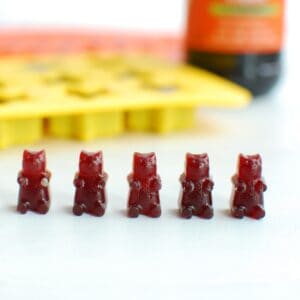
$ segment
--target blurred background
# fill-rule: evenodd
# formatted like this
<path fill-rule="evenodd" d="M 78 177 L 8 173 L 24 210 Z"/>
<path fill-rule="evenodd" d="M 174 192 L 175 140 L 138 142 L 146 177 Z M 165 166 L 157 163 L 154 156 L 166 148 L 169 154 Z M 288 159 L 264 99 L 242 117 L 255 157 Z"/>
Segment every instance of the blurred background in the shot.
<path fill-rule="evenodd" d="M 114 29 L 126 29 L 136 31 L 146 31 L 171 32 L 176 33 L 183 32 L 186 5 L 185 1 L 181 0 L 170 1 L 172 0 L 161 1 L 155 0 L 151 2 L 130 0 L 125 2 L 115 0 L 107 2 L 103 0 L 97 1 L 78 1 L 75 3 L 72 1 L 55 1 L 42 2 L 38 1 L 30 1 L 26 2 L 14 1 L 1 1 L 1 25 L 42 26 L 44 25 L 67 26 L 75 26 L 92 27 Z"/>
<path fill-rule="evenodd" d="M 23 146 L 15 145 L 0 151 L 1 174 L 0 231 L 0 299 L 79 299 L 101 295 L 105 298 L 140 299 L 199 299 L 200 295 L 207 299 L 295 299 L 299 299 L 300 291 L 300 231 L 298 178 L 300 141 L 299 130 L 300 126 L 299 77 L 300 62 L 299 19 L 300 2 L 291 0 L 286 2 L 284 45 L 282 53 L 282 70 L 278 81 L 269 92 L 255 97 L 249 105 L 239 109 L 212 107 L 200 108 L 197 112 L 197 125 L 189 130 L 160 135 L 153 133 L 130 133 L 110 138 L 100 138 L 85 142 L 75 140 L 46 138 L 25 146 L 37 149 L 45 148 L 47 152 L 48 168 L 54 174 L 51 180 L 52 204 L 49 214 L 43 217 L 32 214 L 20 217 L 15 211 L 18 194 L 16 176 L 21 167 Z M 20 28 L 37 29 L 70 28 L 120 31 L 158 35 L 185 36 L 187 16 L 187 0 L 155 0 L 149 1 L 133 0 L 37 1 L 0 0 L 0 29 Z M 188 222 L 177 217 L 177 203 L 179 188 L 178 178 L 184 167 L 185 152 L 209 152 L 212 175 L 215 181 L 214 198 L 215 218 L 208 222 L 194 218 Z M 236 169 L 236 159 L 239 152 L 248 154 L 261 153 L 263 160 L 263 173 L 269 188 L 265 197 L 266 218 L 261 221 L 232 219 L 228 214 L 231 189 L 230 179 Z M 132 155 L 134 151 L 148 152 L 155 151 L 158 158 L 158 169 L 163 181 L 161 196 L 163 216 L 156 220 L 142 218 L 133 221 L 126 218 L 125 212 L 128 189 L 126 178 L 132 167 Z M 76 218 L 71 213 L 74 194 L 72 179 L 78 167 L 78 156 L 81 149 L 104 151 L 105 170 L 109 173 L 108 190 L 109 203 L 107 213 L 101 220 L 87 216 Z"/>
<path fill-rule="evenodd" d="M 81 1 L 74 3 L 71 1 L 49 1 L 43 2 L 31 0 L 24 2 L 20 2 L 16 0 L 9 1 L 3 0 L 0 4 L 0 12 L 1 10 L 0 23 L 0 27 L 15 27 L 30 28 L 34 27 L 43 28 L 83 28 L 107 30 L 116 30 L 136 32 L 165 33 L 183 36 L 186 30 L 188 1 L 182 0 L 166 0 L 161 3 L 157 0 L 151 2 L 130 0 L 121 3 L 115 0 L 109 1 Z M 286 1 L 285 16 L 286 29 L 284 36 L 284 74 L 291 73 L 293 69 L 297 70 L 297 56 L 299 44 L 297 41 L 297 29 L 298 25 L 297 20 L 298 2 Z"/>

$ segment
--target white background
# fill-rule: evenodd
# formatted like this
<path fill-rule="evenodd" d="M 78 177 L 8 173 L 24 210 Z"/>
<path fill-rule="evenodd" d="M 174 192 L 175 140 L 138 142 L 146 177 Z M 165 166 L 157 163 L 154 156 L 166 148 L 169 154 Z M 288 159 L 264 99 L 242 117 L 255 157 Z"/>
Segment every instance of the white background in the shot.
<path fill-rule="evenodd" d="M 16 182 L 17 173 L 20 168 L 23 147 L 17 147 L 0 152 L 0 299 L 217 299 L 300 299 L 300 199 L 299 184 L 300 154 L 299 45 L 298 38 L 299 22 L 297 1 L 290 1 L 288 21 L 289 27 L 284 76 L 272 94 L 256 101 L 243 111 L 200 110 L 198 128 L 187 133 L 175 134 L 164 137 L 152 135 L 130 135 L 83 144 L 70 141 L 45 140 L 34 146 L 34 149 L 46 148 L 48 158 L 48 166 L 54 175 L 51 182 L 52 196 L 52 206 L 48 215 L 42 216 L 29 213 L 25 217 L 15 212 L 18 188 Z M 183 24 L 183 1 L 167 0 L 131 1 L 33 1 L 2 0 L 0 4 L 0 24 L 71 24 L 157 31 L 180 32 Z M 178 177 L 183 170 L 184 156 L 186 151 L 195 152 L 208 152 L 211 160 L 211 170 L 215 183 L 214 197 L 215 217 L 209 221 L 199 219 L 183 220 L 177 217 L 176 212 L 179 187 Z M 232 219 L 228 216 L 229 200 L 231 189 L 230 177 L 234 173 L 238 152 L 250 153 L 262 153 L 264 173 L 269 189 L 265 196 L 266 218 L 261 221 Z M 125 208 L 128 189 L 126 177 L 130 170 L 133 151 L 157 151 L 159 172 L 163 181 L 161 196 L 163 216 L 156 220 L 143 217 L 132 220 L 125 217 Z M 77 167 L 79 151 L 83 148 L 89 150 L 103 149 L 106 169 L 110 176 L 107 187 L 109 203 L 106 215 L 100 219 L 85 215 L 79 218 L 70 214 L 74 191 L 72 180 Z"/>

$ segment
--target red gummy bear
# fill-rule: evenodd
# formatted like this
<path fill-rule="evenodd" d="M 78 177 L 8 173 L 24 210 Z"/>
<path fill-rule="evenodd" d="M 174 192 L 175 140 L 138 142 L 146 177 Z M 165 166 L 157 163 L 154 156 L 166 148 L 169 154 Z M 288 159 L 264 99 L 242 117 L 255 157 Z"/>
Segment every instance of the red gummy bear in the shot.
<path fill-rule="evenodd" d="M 74 185 L 76 188 L 74 204 L 73 209 L 73 213 L 78 216 L 82 215 L 85 212 L 91 214 L 95 216 L 103 216 L 105 212 L 107 202 L 106 197 L 105 187 L 108 176 L 103 170 L 103 158 L 102 152 L 89 153 L 84 151 L 82 151 L 80 155 L 79 170 L 76 174 L 74 180 Z"/>
<path fill-rule="evenodd" d="M 233 216 L 237 218 L 243 218 L 244 216 L 248 216 L 256 219 L 260 219 L 265 216 L 265 212 L 263 204 L 263 192 L 265 192 L 267 188 L 263 178 L 261 177 L 262 169 L 262 161 L 260 155 L 245 156 L 241 154 L 239 157 L 239 163 L 238 170 L 237 174 L 232 177 L 232 181 L 234 186 L 233 191 L 232 202 L 232 206 L 231 211 Z"/>
<path fill-rule="evenodd" d="M 212 192 L 214 184 L 212 180 L 209 175 L 209 159 L 207 154 L 193 154 L 187 153 L 186 158 L 186 162 L 185 173 L 181 174 L 180 180 L 182 187 L 182 189 L 179 200 L 180 208 L 180 213 L 182 217 L 188 219 L 195 215 L 207 219 L 213 218 L 212 196 Z"/>
<path fill-rule="evenodd" d="M 20 186 L 17 209 L 20 213 L 25 214 L 29 210 L 31 210 L 41 214 L 45 214 L 48 212 L 50 204 L 49 189 L 49 184 L 51 173 L 46 170 L 46 158 L 44 150 L 36 152 L 33 152 L 25 150 L 23 154 L 23 169 L 19 172 L 18 177 L 18 182 Z"/>
<path fill-rule="evenodd" d="M 128 202 L 128 216 L 132 218 L 138 217 L 140 213 L 154 218 L 161 216 L 161 208 L 160 204 L 159 191 L 161 188 L 161 180 L 157 172 L 157 166 L 155 153 L 144 154 L 140 153 L 134 153 L 133 169 L 133 173 L 128 175 L 128 180 L 130 187 L 129 197 Z"/>

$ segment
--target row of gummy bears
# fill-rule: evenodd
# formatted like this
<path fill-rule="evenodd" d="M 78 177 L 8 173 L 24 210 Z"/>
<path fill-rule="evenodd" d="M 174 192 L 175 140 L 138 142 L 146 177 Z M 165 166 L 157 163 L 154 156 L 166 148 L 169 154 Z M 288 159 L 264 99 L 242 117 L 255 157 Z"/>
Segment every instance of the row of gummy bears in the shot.
<path fill-rule="evenodd" d="M 188 219 L 195 215 L 207 219 L 213 218 L 212 192 L 214 184 L 209 174 L 209 159 L 207 154 L 193 154 L 187 153 L 185 171 L 180 177 L 181 186 L 180 201 L 180 216 Z M 133 171 L 128 176 L 129 188 L 130 186 L 127 211 L 129 217 L 134 218 L 141 214 L 155 218 L 161 215 L 159 192 L 161 188 L 161 180 L 157 172 L 156 153 L 134 153 L 133 164 Z M 104 215 L 107 203 L 105 187 L 108 176 L 103 169 L 103 156 L 101 151 L 92 153 L 82 151 L 80 155 L 79 170 L 74 177 L 74 184 L 76 189 L 73 209 L 73 213 L 78 216 L 87 213 L 99 217 Z M 231 212 L 234 217 L 241 218 L 248 216 L 258 220 L 266 215 L 263 204 L 263 194 L 267 187 L 261 175 L 262 169 L 262 161 L 260 155 L 251 155 L 247 156 L 240 154 L 237 174 L 232 177 L 233 191 Z M 17 176 L 20 187 L 17 209 L 20 213 L 24 214 L 29 210 L 42 214 L 47 214 L 50 205 L 49 184 L 51 174 L 46 168 L 46 155 L 44 150 L 36 152 L 25 150 L 23 154 L 23 167 Z"/>

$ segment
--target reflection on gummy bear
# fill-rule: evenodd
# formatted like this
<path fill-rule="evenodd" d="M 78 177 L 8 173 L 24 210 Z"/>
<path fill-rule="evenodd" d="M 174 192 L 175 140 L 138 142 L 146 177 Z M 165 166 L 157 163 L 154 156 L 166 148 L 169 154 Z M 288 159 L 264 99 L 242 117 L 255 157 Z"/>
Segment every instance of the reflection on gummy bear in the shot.
<path fill-rule="evenodd" d="M 160 204 L 159 191 L 161 188 L 161 180 L 157 172 L 157 166 L 155 153 L 144 154 L 140 153 L 134 153 L 133 168 L 133 172 L 128 175 L 128 180 L 130 187 L 128 203 L 128 216 L 132 218 L 137 217 L 141 214 L 143 214 L 153 218 L 161 216 L 161 209 Z"/>
<path fill-rule="evenodd" d="M 51 176 L 50 172 L 46 170 L 46 158 L 44 150 L 36 152 L 25 150 L 23 154 L 23 169 L 19 172 L 18 177 L 18 182 L 20 186 L 18 202 L 17 210 L 24 215 L 28 210 L 31 210 L 41 214 L 45 214 L 48 212 L 50 204 L 49 189 L 49 181 Z"/>
<path fill-rule="evenodd" d="M 74 184 L 76 188 L 74 204 L 73 209 L 73 213 L 78 216 L 82 215 L 85 212 L 91 214 L 95 216 L 103 216 L 105 212 L 107 202 L 106 197 L 105 187 L 108 176 L 103 170 L 103 158 L 102 152 L 89 153 L 84 151 L 82 151 L 80 155 L 79 170 L 76 174 L 74 180 Z"/>
<path fill-rule="evenodd" d="M 196 215 L 203 218 L 209 219 L 213 217 L 212 196 L 212 192 L 214 184 L 212 180 L 209 175 L 209 159 L 207 154 L 192 154 L 188 153 L 186 156 L 186 160 L 185 173 L 181 174 L 180 181 L 182 186 L 182 190 L 179 198 L 180 212 L 181 216 L 188 219 L 192 217 L 192 215 Z"/>
<path fill-rule="evenodd" d="M 262 161 L 260 155 L 245 156 L 241 154 L 239 157 L 239 161 L 238 170 L 237 174 L 232 177 L 232 181 L 234 186 L 233 191 L 232 202 L 232 206 L 231 211 L 233 216 L 237 218 L 243 218 L 244 216 L 248 216 L 257 219 L 262 219 L 265 215 L 263 196 L 263 192 L 265 192 L 267 188 L 263 178 L 261 177 L 262 169 Z"/>

